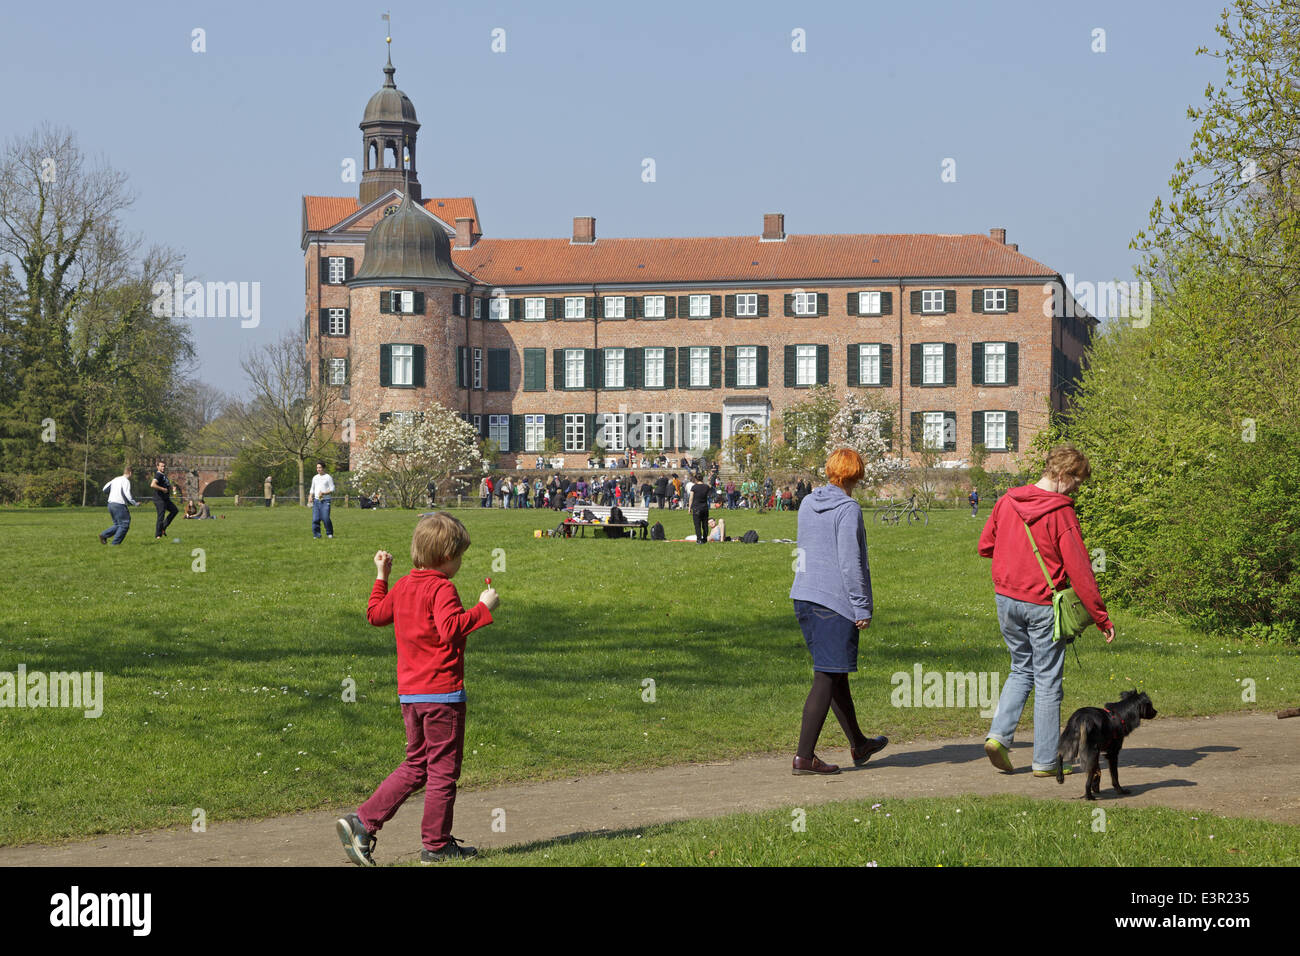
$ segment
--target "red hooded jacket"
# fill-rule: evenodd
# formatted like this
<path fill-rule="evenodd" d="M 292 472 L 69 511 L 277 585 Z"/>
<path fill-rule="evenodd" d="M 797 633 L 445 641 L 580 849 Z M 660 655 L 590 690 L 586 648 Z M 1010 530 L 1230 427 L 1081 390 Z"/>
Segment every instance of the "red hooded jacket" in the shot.
<path fill-rule="evenodd" d="M 1025 530 L 1025 523 L 1030 527 L 1056 591 L 1069 585 L 1074 588 L 1100 630 L 1107 631 L 1112 625 L 1094 577 L 1089 554 L 1083 542 L 1081 528 L 1070 497 L 1029 485 L 1012 488 L 997 501 L 980 537 L 978 554 L 992 558 L 992 576 L 996 593 L 1018 600 L 1040 605 L 1051 605 L 1052 597 Z"/>

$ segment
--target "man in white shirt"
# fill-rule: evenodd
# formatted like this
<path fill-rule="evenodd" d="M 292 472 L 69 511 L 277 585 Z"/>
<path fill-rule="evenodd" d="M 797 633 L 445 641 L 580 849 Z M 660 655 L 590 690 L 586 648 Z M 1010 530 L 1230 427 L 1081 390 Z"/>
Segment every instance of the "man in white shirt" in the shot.
<path fill-rule="evenodd" d="M 111 535 L 113 545 L 120 545 L 129 530 L 131 519 L 128 506 L 139 504 L 131 495 L 130 481 L 133 469 L 129 465 L 124 468 L 123 474 L 112 480 L 102 489 L 109 494 L 108 509 L 114 525 L 98 535 L 101 544 L 107 544 Z"/>
<path fill-rule="evenodd" d="M 333 539 L 333 530 L 330 515 L 331 496 L 335 489 L 333 479 L 325 470 L 324 461 L 317 461 L 317 473 L 312 480 L 309 497 L 309 502 L 313 510 L 313 538 L 321 538 L 320 528 L 323 521 L 327 537 Z"/>

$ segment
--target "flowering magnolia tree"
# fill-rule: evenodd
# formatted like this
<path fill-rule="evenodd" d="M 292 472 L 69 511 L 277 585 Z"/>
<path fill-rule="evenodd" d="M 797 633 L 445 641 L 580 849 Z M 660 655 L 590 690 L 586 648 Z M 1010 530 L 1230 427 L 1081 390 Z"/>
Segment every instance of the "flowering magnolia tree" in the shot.
<path fill-rule="evenodd" d="M 870 401 L 852 390 L 841 399 L 830 386 L 814 386 L 805 400 L 790 407 L 783 417 L 785 446 L 779 457 L 788 468 L 824 476 L 825 461 L 836 448 L 848 447 L 858 452 L 864 461 L 865 473 L 859 487 L 866 490 L 897 477 L 907 470 L 906 461 L 892 455 L 891 440 L 893 416 L 888 406 Z"/>
<path fill-rule="evenodd" d="M 864 461 L 865 473 L 859 487 L 866 489 L 873 488 L 902 475 L 908 468 L 906 461 L 892 455 L 890 437 L 892 429 L 892 414 L 888 410 L 868 402 L 850 391 L 843 399 L 829 421 L 823 460 L 837 448 L 847 447 L 856 451 Z"/>
<path fill-rule="evenodd" d="M 381 488 L 390 502 L 406 508 L 416 507 L 423 502 L 428 482 L 439 482 L 458 472 L 475 467 L 481 460 L 478 436 L 471 424 L 463 420 L 459 414 L 433 402 L 407 420 L 394 418 L 374 427 L 359 453 L 353 455 L 353 480 L 358 489 L 368 493 Z"/>

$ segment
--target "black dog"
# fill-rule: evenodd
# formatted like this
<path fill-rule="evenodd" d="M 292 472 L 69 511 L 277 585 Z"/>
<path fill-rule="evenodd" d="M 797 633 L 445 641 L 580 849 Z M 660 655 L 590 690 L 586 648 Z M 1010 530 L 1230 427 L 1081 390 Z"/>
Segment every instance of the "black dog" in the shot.
<path fill-rule="evenodd" d="M 1095 800 L 1100 790 L 1100 753 L 1106 753 L 1112 784 L 1118 794 L 1125 795 L 1131 792 L 1120 786 L 1117 773 L 1118 756 L 1125 738 L 1139 726 L 1142 719 L 1153 719 L 1158 715 L 1147 694 L 1132 690 L 1123 692 L 1121 701 L 1107 704 L 1105 708 L 1086 707 L 1078 709 L 1071 716 L 1059 741 L 1056 774 L 1058 783 L 1064 783 L 1064 761 L 1079 758 L 1083 765 L 1086 799 Z"/>

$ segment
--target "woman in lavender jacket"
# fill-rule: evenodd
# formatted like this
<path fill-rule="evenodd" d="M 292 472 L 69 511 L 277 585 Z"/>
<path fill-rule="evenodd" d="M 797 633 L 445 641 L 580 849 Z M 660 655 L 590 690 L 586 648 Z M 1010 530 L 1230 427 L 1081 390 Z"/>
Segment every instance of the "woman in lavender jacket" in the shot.
<path fill-rule="evenodd" d="M 798 513 L 798 560 L 791 593 L 796 616 L 813 659 L 814 679 L 804 707 L 798 746 L 792 769 L 794 774 L 839 774 L 839 766 L 822 762 L 813 752 L 828 711 L 832 709 L 849 741 L 852 760 L 859 768 L 888 743 L 886 736 L 868 738 L 858 726 L 847 674 L 857 671 L 858 633 L 870 626 L 873 610 L 872 594 L 862 513 L 851 493 L 866 471 L 861 457 L 849 448 L 835 450 L 825 464 L 829 485 L 818 488 L 806 497 Z"/>

